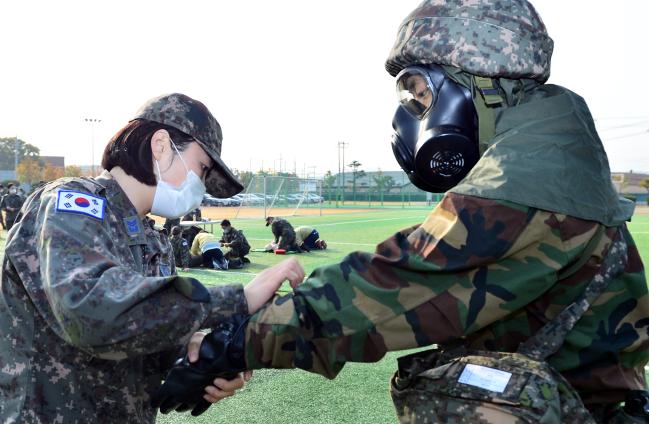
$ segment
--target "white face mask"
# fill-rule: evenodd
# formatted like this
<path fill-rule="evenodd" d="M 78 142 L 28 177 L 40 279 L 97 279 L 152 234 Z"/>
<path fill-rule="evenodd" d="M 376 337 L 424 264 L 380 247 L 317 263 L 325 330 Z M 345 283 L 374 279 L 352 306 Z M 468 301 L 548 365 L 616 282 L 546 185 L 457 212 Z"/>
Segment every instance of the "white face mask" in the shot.
<path fill-rule="evenodd" d="M 156 165 L 158 172 L 158 179 L 151 212 L 156 215 L 172 219 L 181 217 L 200 206 L 206 189 L 200 178 L 192 171 L 187 166 L 175 145 L 172 141 L 170 142 L 181 160 L 187 171 L 186 178 L 180 187 L 175 187 L 162 180 L 161 172 L 158 161 L 156 159 Z"/>

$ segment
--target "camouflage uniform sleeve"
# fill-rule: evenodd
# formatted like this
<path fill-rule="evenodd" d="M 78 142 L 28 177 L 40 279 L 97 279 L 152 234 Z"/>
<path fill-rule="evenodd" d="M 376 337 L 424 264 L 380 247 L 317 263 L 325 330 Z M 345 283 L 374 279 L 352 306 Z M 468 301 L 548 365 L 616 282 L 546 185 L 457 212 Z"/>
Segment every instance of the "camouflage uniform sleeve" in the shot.
<path fill-rule="evenodd" d="M 181 260 L 182 266 L 183 268 L 187 268 L 189 267 L 190 257 L 189 248 L 188 244 L 186 240 L 182 240 L 179 244 L 181 251 Z"/>
<path fill-rule="evenodd" d="M 242 233 L 239 231 L 233 231 L 232 238 L 230 242 L 230 248 L 237 251 L 242 249 L 243 247 L 243 240 Z"/>
<path fill-rule="evenodd" d="M 350 253 L 338 264 L 318 268 L 292 294 L 276 298 L 252 317 L 246 333 L 246 358 L 249 368 L 301 368 L 333 379 L 347 361 L 362 362 L 377 362 L 386 352 L 451 341 L 475 332 L 532 302 L 556 282 L 557 272 L 583 251 L 588 234 L 566 243 L 552 223 L 562 216 L 510 203 L 448 193 L 441 203 L 432 211 L 423 224 L 414 230 L 398 233 L 378 246 L 374 254 L 359 252 Z"/>
<path fill-rule="evenodd" d="M 179 277 L 147 277 L 135 270 L 134 258 L 125 239 L 117 234 L 114 227 L 123 223 L 112 221 L 115 217 L 108 214 L 103 222 L 84 215 L 56 212 L 56 193 L 52 202 L 42 201 L 38 212 L 33 235 L 36 245 L 34 252 L 27 255 L 14 255 L 12 261 L 24 277 L 23 281 L 35 304 L 54 332 L 67 342 L 97 357 L 116 360 L 173 349 L 185 343 L 193 333 L 201 328 L 214 326 L 218 321 L 233 314 L 247 313 L 247 305 L 241 284 L 206 288 L 196 280 Z"/>

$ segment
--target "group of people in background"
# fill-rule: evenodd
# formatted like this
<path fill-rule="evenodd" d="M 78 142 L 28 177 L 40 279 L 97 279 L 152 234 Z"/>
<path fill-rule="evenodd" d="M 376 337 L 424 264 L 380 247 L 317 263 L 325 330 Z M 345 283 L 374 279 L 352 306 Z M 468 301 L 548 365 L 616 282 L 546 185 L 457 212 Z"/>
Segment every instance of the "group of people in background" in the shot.
<path fill-rule="evenodd" d="M 300 226 L 294 229 L 292 225 L 286 220 L 282 218 L 270 216 L 266 218 L 266 226 L 270 225 L 274 238 L 264 249 L 267 251 L 299 252 L 297 253 L 307 252 L 311 250 L 322 250 L 327 248 L 326 240 L 321 240 L 318 232 L 315 228 L 308 226 Z"/>
<path fill-rule="evenodd" d="M 18 214 L 25 200 L 24 191 L 12 183 L 9 183 L 6 188 L 4 185 L 0 184 L 0 224 L 5 230 L 9 231 L 13 225 Z"/>
<path fill-rule="evenodd" d="M 172 226 L 170 244 L 172 248 L 175 265 L 185 271 L 192 267 L 201 267 L 223 270 L 240 268 L 251 261 L 246 257 L 250 251 L 250 246 L 242 231 L 234 228 L 229 220 L 225 219 L 221 221 L 222 234 L 220 238 L 215 235 L 195 226 L 184 229 L 179 225 Z"/>
<path fill-rule="evenodd" d="M 235 228 L 227 218 L 221 221 L 222 236 L 218 236 L 194 225 L 183 228 L 178 220 L 166 220 L 164 226 L 158 230 L 162 244 L 168 244 L 169 258 L 161 258 L 162 263 L 170 263 L 169 269 L 174 273 L 176 268 L 187 272 L 191 268 L 201 267 L 220 270 L 235 269 L 241 268 L 250 261 L 247 256 L 251 250 L 251 246 L 242 231 Z M 264 250 L 270 252 L 308 252 L 312 250 L 323 250 L 327 248 L 326 241 L 321 239 L 317 230 L 310 226 L 301 226 L 294 228 L 287 220 L 277 217 L 266 217 L 266 226 L 270 226 L 275 239 L 265 246 Z M 182 221 L 201 221 L 200 208 L 183 217 Z"/>

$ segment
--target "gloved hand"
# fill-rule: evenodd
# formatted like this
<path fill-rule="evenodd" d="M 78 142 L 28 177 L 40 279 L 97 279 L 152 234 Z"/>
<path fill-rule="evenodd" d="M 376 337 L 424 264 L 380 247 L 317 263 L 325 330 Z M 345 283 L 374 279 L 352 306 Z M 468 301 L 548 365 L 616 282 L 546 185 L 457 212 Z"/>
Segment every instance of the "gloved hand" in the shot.
<path fill-rule="evenodd" d="M 177 359 L 166 377 L 163 385 L 158 389 L 151 402 L 153 407 L 159 408 L 163 415 L 173 410 L 183 412 L 191 409 L 192 416 L 198 416 L 207 410 L 211 404 L 203 398 L 205 391 L 205 387 L 210 386 L 215 378 L 234 379 L 239 372 L 245 371 L 244 347 L 245 337 L 245 331 L 250 315 L 234 315 L 228 319 L 218 324 L 212 331 L 204 337 L 199 350 L 199 359 L 195 362 L 191 363 L 186 352 Z"/>

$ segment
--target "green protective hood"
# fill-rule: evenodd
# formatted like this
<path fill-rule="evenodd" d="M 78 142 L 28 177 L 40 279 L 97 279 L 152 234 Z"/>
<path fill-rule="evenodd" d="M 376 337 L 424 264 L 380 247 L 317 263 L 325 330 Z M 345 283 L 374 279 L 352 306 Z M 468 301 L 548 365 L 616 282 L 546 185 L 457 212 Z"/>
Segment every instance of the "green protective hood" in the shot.
<path fill-rule="evenodd" d="M 587 105 L 581 97 L 563 87 L 552 85 L 540 85 L 529 92 L 519 105 L 501 108 L 496 115 L 496 133 L 480 160 L 465 178 L 449 192 L 511 202 L 601 223 L 607 226 L 616 226 L 631 218 L 635 206 L 633 202 L 619 197 L 612 184 L 608 160 Z"/>

